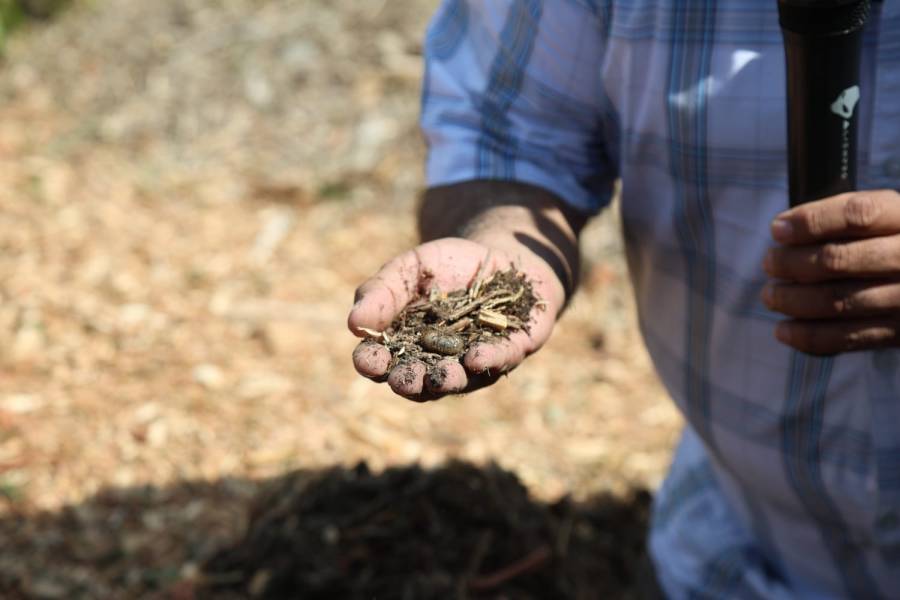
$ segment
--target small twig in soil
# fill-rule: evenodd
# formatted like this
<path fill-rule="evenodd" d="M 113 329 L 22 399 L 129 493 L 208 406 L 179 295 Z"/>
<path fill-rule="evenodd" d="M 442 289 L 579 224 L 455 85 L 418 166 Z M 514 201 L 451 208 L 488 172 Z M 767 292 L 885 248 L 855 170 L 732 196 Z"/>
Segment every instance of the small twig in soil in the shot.
<path fill-rule="evenodd" d="M 521 298 L 525 291 L 523 286 L 513 295 L 495 299 L 485 303 L 485 308 L 490 309 L 503 304 L 514 302 Z"/>
<path fill-rule="evenodd" d="M 468 294 L 471 299 L 477 297 L 481 289 L 481 287 L 487 283 L 483 281 L 484 274 L 490 261 L 491 256 L 491 252 L 489 249 L 483 261 L 480 263 L 479 268 L 472 281 L 469 282 L 468 289 Z"/>
<path fill-rule="evenodd" d="M 461 307 L 455 310 L 446 317 L 446 320 L 451 322 L 456 321 L 488 302 L 495 296 L 497 295 L 497 290 L 465 304 Z"/>
<path fill-rule="evenodd" d="M 481 535 L 472 553 L 471 559 L 458 583 L 457 590 L 457 600 L 465 600 L 468 598 L 468 589 L 471 578 L 478 572 L 491 546 L 494 535 L 491 530 L 486 530 Z"/>
<path fill-rule="evenodd" d="M 464 318 L 454 323 L 446 328 L 446 331 L 453 333 L 457 333 L 464 330 L 472 324 L 472 319 L 468 318 Z"/>
<path fill-rule="evenodd" d="M 472 579 L 469 584 L 469 588 L 474 591 L 485 591 L 496 588 L 519 576 L 536 570 L 544 566 L 552 556 L 552 552 L 548 545 L 542 545 L 521 559 L 491 574 Z"/>

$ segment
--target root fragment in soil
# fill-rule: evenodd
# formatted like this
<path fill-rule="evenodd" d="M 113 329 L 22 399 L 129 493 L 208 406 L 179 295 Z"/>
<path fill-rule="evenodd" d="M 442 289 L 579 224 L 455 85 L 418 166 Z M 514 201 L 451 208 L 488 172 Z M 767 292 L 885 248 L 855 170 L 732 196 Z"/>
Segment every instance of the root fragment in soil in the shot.
<path fill-rule="evenodd" d="M 460 360 L 473 344 L 484 342 L 495 342 L 509 337 L 511 333 L 518 331 L 528 332 L 532 309 L 539 305 L 532 283 L 512 265 L 508 270 L 496 272 L 488 277 L 474 281 L 469 288 L 445 293 L 435 288 L 425 291 L 398 315 L 385 332 L 368 332 L 369 337 L 385 345 L 392 354 L 390 367 L 419 360 L 427 366 L 429 375 L 434 381 L 442 377 L 434 371 L 439 361 L 449 358 Z"/>

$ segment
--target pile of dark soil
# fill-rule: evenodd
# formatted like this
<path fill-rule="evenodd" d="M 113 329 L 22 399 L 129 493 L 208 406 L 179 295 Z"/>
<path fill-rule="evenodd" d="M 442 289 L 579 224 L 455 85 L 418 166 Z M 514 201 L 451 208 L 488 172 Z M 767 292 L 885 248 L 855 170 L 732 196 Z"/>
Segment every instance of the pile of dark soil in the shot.
<path fill-rule="evenodd" d="M 633 598 L 641 569 L 650 495 L 638 490 L 625 500 L 602 496 L 582 505 L 566 500 L 550 505 L 535 502 L 515 476 L 495 466 L 481 468 L 457 462 L 432 471 L 416 467 L 394 468 L 375 475 L 363 463 L 352 470 L 334 469 L 311 481 L 292 476 L 257 500 L 245 538 L 212 557 L 204 566 L 200 598 L 228 594 L 267 598 L 340 599 L 419 599 L 472 598 L 551 599 Z"/>
<path fill-rule="evenodd" d="M 540 308 L 540 302 L 534 293 L 532 284 L 512 266 L 509 270 L 497 272 L 485 279 L 477 278 L 469 288 L 445 293 L 435 289 L 412 302 L 399 314 L 385 332 L 372 332 L 375 340 L 385 345 L 392 353 L 392 367 L 399 363 L 418 360 L 431 367 L 440 360 L 449 357 L 460 359 L 474 343 L 495 341 L 507 337 L 515 331 L 528 331 L 531 312 L 536 305 Z"/>

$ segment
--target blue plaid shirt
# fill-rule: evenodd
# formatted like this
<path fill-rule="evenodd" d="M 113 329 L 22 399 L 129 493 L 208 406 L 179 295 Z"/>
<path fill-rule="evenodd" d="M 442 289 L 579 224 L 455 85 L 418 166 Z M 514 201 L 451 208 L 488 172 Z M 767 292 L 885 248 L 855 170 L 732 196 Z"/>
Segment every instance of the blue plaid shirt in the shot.
<path fill-rule="evenodd" d="M 892 350 L 848 354 L 826 360 L 800 354 L 775 341 L 772 330 L 779 318 L 760 303 L 763 255 L 770 245 L 769 220 L 787 207 L 784 58 L 775 0 L 445 0 L 427 34 L 422 126 L 429 144 L 428 181 L 433 185 L 483 178 L 528 182 L 546 188 L 585 211 L 598 211 L 610 201 L 614 181 L 619 178 L 628 260 L 640 313 L 641 329 L 659 374 L 689 423 L 654 510 L 650 546 L 663 588 L 671 598 L 900 598 L 900 352 Z M 865 188 L 900 188 L 900 0 L 876 1 L 866 34 L 860 129 L 860 185 Z"/>

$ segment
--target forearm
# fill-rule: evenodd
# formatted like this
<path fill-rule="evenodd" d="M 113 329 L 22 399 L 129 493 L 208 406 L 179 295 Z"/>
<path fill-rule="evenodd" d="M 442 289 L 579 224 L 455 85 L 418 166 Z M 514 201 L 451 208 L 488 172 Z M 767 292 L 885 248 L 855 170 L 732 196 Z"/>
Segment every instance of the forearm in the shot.
<path fill-rule="evenodd" d="M 544 261 L 557 277 L 568 299 L 576 288 L 579 270 L 578 236 L 588 217 L 570 208 L 552 193 L 537 187 L 521 183 L 484 180 L 431 188 L 426 191 L 419 212 L 419 232 L 423 241 L 447 237 L 463 237 L 514 253 L 528 253 Z"/>

